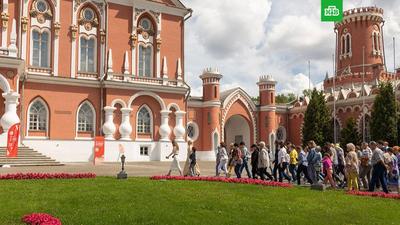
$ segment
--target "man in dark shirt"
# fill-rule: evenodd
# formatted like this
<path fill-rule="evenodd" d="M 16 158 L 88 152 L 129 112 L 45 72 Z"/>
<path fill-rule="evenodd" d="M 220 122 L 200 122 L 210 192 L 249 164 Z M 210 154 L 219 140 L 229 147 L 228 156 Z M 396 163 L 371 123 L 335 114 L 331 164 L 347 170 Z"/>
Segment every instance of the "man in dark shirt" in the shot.
<path fill-rule="evenodd" d="M 189 157 L 190 161 L 189 172 L 190 170 L 190 176 L 194 176 L 195 174 L 196 157 L 196 149 L 194 146 L 192 149 L 192 152 Z"/>
<path fill-rule="evenodd" d="M 255 179 L 257 178 L 258 167 L 258 163 L 259 149 L 257 146 L 258 145 L 253 144 L 251 147 L 251 160 L 252 174 L 252 178 Z"/>

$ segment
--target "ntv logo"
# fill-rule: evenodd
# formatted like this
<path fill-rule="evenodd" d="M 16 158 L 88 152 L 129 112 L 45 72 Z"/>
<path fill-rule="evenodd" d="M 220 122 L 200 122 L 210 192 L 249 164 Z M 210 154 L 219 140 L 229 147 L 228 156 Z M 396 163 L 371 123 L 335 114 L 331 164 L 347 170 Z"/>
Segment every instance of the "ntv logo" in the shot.
<path fill-rule="evenodd" d="M 325 8 L 324 11 L 324 15 L 329 17 L 334 16 L 339 16 L 340 12 L 340 10 L 335 7 L 337 6 L 328 6 L 328 8 Z"/>
<path fill-rule="evenodd" d="M 321 21 L 326 21 L 339 22 L 342 20 L 343 16 L 343 0 L 321 0 Z"/>

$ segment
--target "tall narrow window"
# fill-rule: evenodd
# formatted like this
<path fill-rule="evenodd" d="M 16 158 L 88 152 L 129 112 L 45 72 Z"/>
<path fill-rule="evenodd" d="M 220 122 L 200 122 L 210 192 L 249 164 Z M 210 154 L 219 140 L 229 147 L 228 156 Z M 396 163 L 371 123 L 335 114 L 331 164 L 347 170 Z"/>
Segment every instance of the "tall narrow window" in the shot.
<path fill-rule="evenodd" d="M 342 40 L 342 52 L 341 50 L 342 54 L 345 54 L 345 38 L 343 35 Z"/>
<path fill-rule="evenodd" d="M 32 34 L 32 44 L 33 42 L 32 51 L 32 65 L 38 67 L 42 67 L 46 68 L 49 67 L 49 35 L 47 32 L 39 33 L 39 31 L 33 29 Z"/>
<path fill-rule="evenodd" d="M 94 130 L 94 113 L 92 107 L 88 104 L 90 103 L 85 102 L 80 108 L 78 114 L 78 131 L 83 132 L 90 132 Z"/>
<path fill-rule="evenodd" d="M 87 39 L 85 37 L 81 37 L 80 40 L 80 71 L 83 72 L 96 72 L 95 67 L 95 61 L 96 63 L 95 54 L 95 41 L 93 38 Z"/>
<path fill-rule="evenodd" d="M 140 45 L 139 48 L 139 76 L 144 77 L 151 77 L 152 75 L 152 71 L 151 67 L 152 61 L 152 47 L 150 46 L 144 47 L 146 46 Z"/>
<path fill-rule="evenodd" d="M 47 109 L 43 102 L 39 100 L 37 100 L 30 106 L 29 113 L 29 130 L 36 131 L 46 131 L 47 121 Z"/>
<path fill-rule="evenodd" d="M 144 106 L 140 108 L 140 109 L 137 116 L 137 132 L 140 133 L 151 133 L 151 123 L 152 123 L 151 119 L 151 115 L 148 108 L 145 106 Z"/>
<path fill-rule="evenodd" d="M 347 54 L 351 52 L 351 39 L 349 33 L 346 37 L 346 52 Z"/>

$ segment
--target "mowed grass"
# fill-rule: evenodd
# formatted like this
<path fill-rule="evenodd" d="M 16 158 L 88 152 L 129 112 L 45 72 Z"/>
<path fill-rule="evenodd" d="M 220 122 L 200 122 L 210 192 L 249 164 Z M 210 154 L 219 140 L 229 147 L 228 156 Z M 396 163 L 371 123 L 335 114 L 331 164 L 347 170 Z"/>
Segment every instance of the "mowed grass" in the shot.
<path fill-rule="evenodd" d="M 200 224 L 204 225 L 217 224 L 227 224 L 231 225 L 244 224 L 393 224 L 399 224 L 400 201 L 396 200 L 353 196 L 346 195 L 341 191 L 331 191 L 321 192 L 297 187 L 288 189 L 251 185 L 204 182 L 174 181 L 153 181 L 146 178 L 130 178 L 126 180 L 119 180 L 109 177 L 101 177 L 94 179 L 70 180 L 46 180 L 0 181 L 0 224 L 8 225 L 21 224 L 20 219 L 23 215 L 35 212 L 45 212 L 60 218 L 63 224 L 80 225 L 88 225 L 163 224 Z"/>

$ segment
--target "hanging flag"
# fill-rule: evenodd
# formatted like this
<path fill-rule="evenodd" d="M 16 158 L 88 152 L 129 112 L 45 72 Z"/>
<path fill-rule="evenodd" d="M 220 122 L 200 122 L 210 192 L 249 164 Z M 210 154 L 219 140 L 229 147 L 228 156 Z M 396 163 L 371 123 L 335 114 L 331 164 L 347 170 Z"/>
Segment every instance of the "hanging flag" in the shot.
<path fill-rule="evenodd" d="M 97 136 L 95 137 L 94 152 L 94 165 L 95 163 L 96 158 L 104 158 L 105 146 L 105 141 L 103 136 Z"/>
<path fill-rule="evenodd" d="M 18 151 L 18 146 L 20 130 L 20 123 L 16 123 L 18 124 L 15 124 L 9 128 L 7 138 L 7 152 L 6 156 L 9 157 L 17 157 Z"/>

